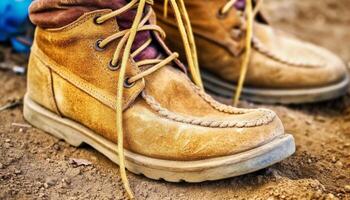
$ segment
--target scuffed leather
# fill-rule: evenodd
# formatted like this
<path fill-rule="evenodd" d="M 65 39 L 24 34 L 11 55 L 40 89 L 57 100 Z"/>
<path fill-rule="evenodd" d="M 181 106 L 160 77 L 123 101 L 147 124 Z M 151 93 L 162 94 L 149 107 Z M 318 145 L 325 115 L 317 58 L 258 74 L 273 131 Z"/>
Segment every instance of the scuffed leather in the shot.
<path fill-rule="evenodd" d="M 52 74 L 50 68 L 40 64 L 40 61 L 33 55 L 31 55 L 29 61 L 29 66 L 37 66 L 35 67 L 29 67 L 27 72 L 28 76 L 27 81 L 28 82 L 27 87 L 27 91 L 28 95 L 32 97 L 34 101 L 38 101 L 39 102 L 45 107 L 49 109 L 57 114 L 60 114 L 57 108 L 57 106 L 55 102 L 54 95 L 52 88 Z"/>
<path fill-rule="evenodd" d="M 325 49 L 297 39 L 277 30 L 266 24 L 257 21 L 254 26 L 254 36 L 259 39 L 268 50 L 295 63 L 312 63 L 318 65 L 317 67 L 308 67 L 285 64 L 274 59 L 260 52 L 253 48 L 247 75 L 245 85 L 260 88 L 302 88 L 326 86 L 343 80 L 346 75 L 346 67 L 343 61 L 332 53 Z M 244 31 L 235 31 L 234 29 L 241 29 L 243 23 L 241 21 L 241 13 L 233 8 L 226 16 L 219 16 L 218 11 L 228 1 L 224 0 L 212 1 L 214 0 L 187 0 L 185 2 L 191 21 L 198 51 L 199 63 L 201 68 L 211 72 L 224 80 L 231 82 L 237 82 L 244 53 Z M 184 51 L 182 47 L 179 43 L 180 37 L 176 27 L 176 21 L 171 11 L 166 19 L 163 16 L 163 10 L 162 1 L 156 1 L 155 9 L 158 15 L 158 24 L 166 31 L 168 36 L 166 40 L 170 47 L 184 55 Z"/>
<path fill-rule="evenodd" d="M 280 119 L 276 116 L 265 122 L 267 115 L 274 112 L 262 109 L 253 109 L 244 114 L 229 114 L 216 109 L 200 96 L 186 75 L 179 69 L 172 66 L 167 66 L 150 75 L 130 89 L 126 89 L 125 94 L 123 121 L 124 128 L 125 148 L 136 153 L 150 157 L 174 160 L 195 160 L 230 155 L 257 147 L 270 141 L 284 133 L 284 129 Z M 58 29 L 51 30 L 37 29 L 31 57 L 30 70 L 41 68 L 51 69 L 38 73 L 29 73 L 29 94 L 32 99 L 49 110 L 54 111 L 42 96 L 45 91 L 35 90 L 31 88 L 40 87 L 42 83 L 34 80 L 41 80 L 39 76 L 48 76 L 51 70 L 52 83 L 51 87 L 54 94 L 54 100 L 62 116 L 75 121 L 113 142 L 117 142 L 115 110 L 108 102 L 116 98 L 115 88 L 117 84 L 118 71 L 109 71 L 106 65 L 111 57 L 116 45 L 110 44 L 105 51 L 101 52 L 94 50 L 93 45 L 98 38 L 106 36 L 118 30 L 116 23 L 112 21 L 98 26 L 94 25 L 93 20 L 94 16 L 109 11 L 95 11 L 86 14 L 68 26 Z M 200 120 L 210 120 L 214 123 L 221 120 L 232 121 L 247 121 L 247 125 L 233 126 L 228 128 L 214 127 L 209 127 L 205 125 L 194 125 L 189 122 L 181 122 L 166 116 L 159 112 L 150 105 L 140 93 L 143 92 L 153 97 L 162 107 L 172 113 L 186 117 L 195 117 Z M 139 73 L 131 61 L 128 67 L 128 74 Z M 87 85 L 91 90 L 86 89 Z"/>

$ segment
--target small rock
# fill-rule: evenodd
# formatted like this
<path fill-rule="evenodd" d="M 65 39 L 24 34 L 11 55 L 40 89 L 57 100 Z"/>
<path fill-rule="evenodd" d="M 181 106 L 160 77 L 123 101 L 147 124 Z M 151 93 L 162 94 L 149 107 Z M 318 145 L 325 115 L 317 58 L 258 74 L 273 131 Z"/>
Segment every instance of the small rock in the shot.
<path fill-rule="evenodd" d="M 37 195 L 41 198 L 45 197 L 45 194 L 44 193 L 40 193 Z"/>
<path fill-rule="evenodd" d="M 93 164 L 89 161 L 84 159 L 80 159 L 73 158 L 69 159 L 69 163 L 75 166 L 89 166 Z"/>
<path fill-rule="evenodd" d="M 44 187 L 47 188 L 55 185 L 57 181 L 57 179 L 53 177 L 47 177 L 44 184 Z"/>
<path fill-rule="evenodd" d="M 339 167 L 343 167 L 343 163 L 340 161 L 338 161 L 334 164 Z"/>
<path fill-rule="evenodd" d="M 10 143 L 12 141 L 9 139 L 5 139 L 5 143 Z"/>
<path fill-rule="evenodd" d="M 322 191 L 321 190 L 317 190 L 313 195 L 313 197 L 317 199 L 321 198 L 322 194 Z"/>
<path fill-rule="evenodd" d="M 4 148 L 8 149 L 8 148 L 12 147 L 12 144 L 8 143 L 5 143 L 3 144 Z"/>
<path fill-rule="evenodd" d="M 326 199 L 327 199 L 331 200 L 336 199 L 334 195 L 330 193 L 328 194 Z"/>
<path fill-rule="evenodd" d="M 1 162 L 0 164 L 0 169 L 3 169 L 4 167 L 4 166 Z"/>
<path fill-rule="evenodd" d="M 58 144 L 54 144 L 53 147 L 56 151 L 59 151 L 60 150 L 60 146 Z"/>
<path fill-rule="evenodd" d="M 334 164 L 337 160 L 335 156 L 332 156 L 331 160 Z"/>
<path fill-rule="evenodd" d="M 305 121 L 307 125 L 311 125 L 313 123 L 311 119 L 309 119 L 305 120 Z"/>
<path fill-rule="evenodd" d="M 350 185 L 345 185 L 344 188 L 346 192 L 350 193 Z"/>
<path fill-rule="evenodd" d="M 16 170 L 13 172 L 17 175 L 21 174 L 21 170 L 16 169 Z"/>
<path fill-rule="evenodd" d="M 308 163 L 311 164 L 312 162 L 312 160 L 310 159 L 308 159 Z"/>
<path fill-rule="evenodd" d="M 69 179 L 65 178 L 61 180 L 63 181 L 62 182 L 67 184 L 68 186 L 71 182 Z"/>

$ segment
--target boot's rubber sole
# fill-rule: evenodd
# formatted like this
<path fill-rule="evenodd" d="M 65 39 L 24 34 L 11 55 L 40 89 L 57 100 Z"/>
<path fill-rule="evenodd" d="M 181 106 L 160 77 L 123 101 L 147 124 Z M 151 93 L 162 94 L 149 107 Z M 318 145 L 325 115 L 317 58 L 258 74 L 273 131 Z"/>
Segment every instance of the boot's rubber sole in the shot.
<path fill-rule="evenodd" d="M 349 77 L 348 75 L 341 81 L 332 85 L 316 88 L 294 89 L 268 89 L 245 87 L 243 88 L 241 98 L 253 102 L 274 104 L 278 103 L 283 104 L 290 104 L 309 103 L 320 102 L 328 100 L 337 98 L 346 94 L 348 89 L 349 83 Z M 236 89 L 236 85 L 223 80 L 211 73 L 203 70 L 201 72 L 205 87 L 208 91 L 220 96 L 228 98 L 232 98 L 233 94 Z"/>
<path fill-rule="evenodd" d="M 240 153 L 234 155 L 195 161 L 178 161 L 158 159 L 149 157 L 134 153 L 125 149 L 126 168 L 130 171 L 136 174 L 142 174 L 149 178 L 158 180 L 163 179 L 170 182 L 178 182 L 182 181 L 191 182 L 200 182 L 208 180 L 215 180 L 227 178 L 249 173 L 265 168 L 278 162 L 292 155 L 295 151 L 295 145 L 293 135 L 285 134 L 262 146 Z M 64 140 L 68 143 L 77 147 L 84 143 L 88 144 L 94 148 L 114 162 L 118 164 L 117 144 L 111 142 L 76 122 L 59 116 L 44 108 L 33 101 L 26 95 L 24 102 L 24 118 L 34 126 L 56 137 Z"/>

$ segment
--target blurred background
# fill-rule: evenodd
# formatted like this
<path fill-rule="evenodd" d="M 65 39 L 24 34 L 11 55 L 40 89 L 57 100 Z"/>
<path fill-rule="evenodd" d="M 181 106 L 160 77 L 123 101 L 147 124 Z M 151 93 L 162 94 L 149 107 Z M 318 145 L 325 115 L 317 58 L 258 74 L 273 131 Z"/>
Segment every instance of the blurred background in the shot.
<path fill-rule="evenodd" d="M 350 1 L 346 0 L 324 0 L 320 1 L 308 0 L 265 0 L 265 12 L 271 22 L 274 26 L 286 31 L 299 37 L 320 45 L 325 47 L 335 52 L 347 61 L 350 61 L 350 51 L 348 39 L 350 38 Z"/>

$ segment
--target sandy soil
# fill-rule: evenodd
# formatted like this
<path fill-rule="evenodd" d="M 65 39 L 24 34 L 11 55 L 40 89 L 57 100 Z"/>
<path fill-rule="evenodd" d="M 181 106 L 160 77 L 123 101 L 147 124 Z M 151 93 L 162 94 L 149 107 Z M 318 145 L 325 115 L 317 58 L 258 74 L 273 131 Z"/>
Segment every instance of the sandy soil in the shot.
<path fill-rule="evenodd" d="M 277 112 L 284 122 L 287 131 L 295 135 L 297 146 L 297 153 L 288 159 L 267 169 L 262 170 L 255 173 L 220 181 L 193 184 L 181 183 L 175 184 L 162 181 L 154 181 L 141 176 L 129 174 L 129 179 L 138 199 L 232 199 L 350 199 L 350 94 L 340 99 L 313 105 L 289 106 L 279 106 L 257 105 L 245 102 L 241 104 L 250 107 L 261 106 L 273 109 Z M 122 199 L 126 198 L 119 176 L 118 166 L 88 146 L 78 149 L 70 146 L 34 128 L 28 126 L 22 117 L 22 106 L 0 112 L 0 199 Z M 342 56 L 346 61 L 350 61 L 350 16 L 349 12 L 350 4 L 349 0 L 325 0 L 321 1 L 307 0 L 268 0 L 264 9 L 267 13 L 273 25 L 328 48 Z M 22 98 L 26 87 L 25 78 L 9 72 L 0 71 L 0 106 L 13 100 Z M 23 62 L 23 58 L 12 54 L 11 59 L 17 62 Z M 82 163 L 74 163 L 75 158 L 84 159 Z M 0 60 L 5 59 L 1 53 Z"/>

